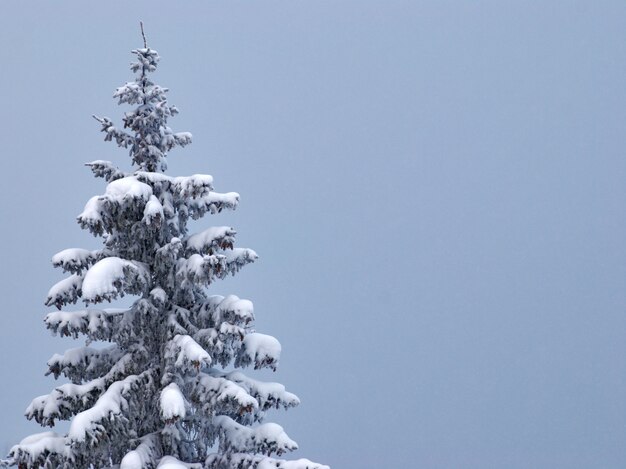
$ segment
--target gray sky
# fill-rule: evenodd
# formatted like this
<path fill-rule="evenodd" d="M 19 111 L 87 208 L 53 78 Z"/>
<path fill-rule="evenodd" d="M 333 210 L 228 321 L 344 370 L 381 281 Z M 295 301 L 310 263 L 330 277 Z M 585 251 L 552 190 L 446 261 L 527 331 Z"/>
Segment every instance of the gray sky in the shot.
<path fill-rule="evenodd" d="M 239 230 L 239 246 L 254 248 L 262 258 L 233 279 L 214 286 L 214 293 L 234 293 L 254 301 L 258 330 L 276 336 L 284 346 L 280 370 L 272 377 L 302 397 L 301 407 L 274 415 L 302 448 L 295 454 L 342 468 L 616 468 L 626 466 L 626 54 L 626 3 L 619 1 L 249 1 L 0 2 L 1 130 L 5 176 L 0 186 L 2 258 L 0 336 L 2 364 L 0 451 L 40 428 L 21 416 L 32 397 L 51 391 L 55 380 L 43 376 L 48 357 L 78 343 L 50 337 L 43 325 L 45 294 L 63 276 L 51 267 L 50 256 L 67 247 L 96 247 L 98 242 L 74 223 L 88 198 L 105 190 L 82 163 L 105 158 L 129 168 L 127 153 L 103 141 L 90 114 L 106 115 L 119 123 L 123 111 L 110 96 L 116 87 L 131 79 L 129 51 L 141 45 L 137 22 L 145 20 L 149 43 L 163 58 L 155 81 L 171 89 L 170 100 L 182 113 L 170 122 L 174 130 L 194 133 L 193 146 L 170 153 L 170 174 L 212 173 L 217 190 L 241 192 L 241 207 L 233 214 L 203 219 L 196 227 L 231 224 Z"/>

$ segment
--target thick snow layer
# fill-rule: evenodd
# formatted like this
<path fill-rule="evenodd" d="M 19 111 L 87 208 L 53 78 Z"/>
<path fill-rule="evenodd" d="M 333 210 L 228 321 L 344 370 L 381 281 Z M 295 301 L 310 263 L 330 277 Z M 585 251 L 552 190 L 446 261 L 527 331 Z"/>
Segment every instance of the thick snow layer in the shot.
<path fill-rule="evenodd" d="M 257 333 L 248 333 L 243 340 L 243 353 L 247 355 L 250 359 L 260 366 L 264 363 L 276 363 L 279 361 L 281 350 L 281 343 L 275 338 L 268 335 Z"/>
<path fill-rule="evenodd" d="M 36 397 L 26 409 L 25 414 L 29 419 L 34 418 L 39 423 L 43 425 L 52 425 L 56 419 L 64 418 L 70 410 L 84 401 L 88 401 L 90 396 L 98 395 L 105 388 L 105 379 L 101 377 L 81 384 L 66 383 L 56 388 L 49 394 Z"/>
<path fill-rule="evenodd" d="M 123 395 L 129 390 L 131 385 L 139 378 L 135 375 L 131 375 L 123 380 L 113 383 L 101 396 L 93 407 L 78 414 L 73 418 L 68 434 L 69 440 L 78 441 L 84 441 L 88 433 L 100 426 L 100 421 L 106 419 L 113 419 L 123 411 L 127 406 L 127 402 Z"/>
<path fill-rule="evenodd" d="M 102 200 L 101 196 L 94 196 L 89 199 L 84 208 L 82 213 L 78 215 L 78 219 L 83 221 L 89 224 L 94 224 L 102 221 Z"/>
<path fill-rule="evenodd" d="M 232 238 L 236 233 L 233 228 L 225 226 L 218 227 L 213 227 L 188 237 L 186 241 L 187 248 L 196 252 L 203 252 L 210 248 L 213 249 L 221 247 L 224 242 L 230 243 L 231 247 L 233 240 Z"/>
<path fill-rule="evenodd" d="M 243 409 L 247 409 L 250 411 L 258 409 L 258 402 L 244 388 L 232 381 L 219 376 L 213 376 L 202 372 L 196 379 L 194 387 L 194 394 L 210 412 L 221 412 L 228 409 L 220 409 L 220 406 L 235 406 L 235 411 L 239 412 Z"/>
<path fill-rule="evenodd" d="M 217 376 L 221 376 L 233 382 L 247 390 L 258 402 L 262 410 L 266 410 L 272 407 L 294 407 L 300 404 L 300 400 L 295 394 L 288 392 L 282 384 L 275 382 L 264 382 L 250 378 L 238 371 L 233 371 L 229 373 L 223 373 L 216 370 L 212 370 L 210 375 Z"/>
<path fill-rule="evenodd" d="M 97 357 L 101 355 L 106 355 L 113 354 L 120 349 L 116 344 L 99 349 L 86 346 L 79 347 L 66 350 L 63 355 L 58 354 L 54 354 L 48 362 L 49 365 L 51 362 L 62 363 L 65 365 L 76 365 L 82 362 L 89 362 L 93 357 Z"/>
<path fill-rule="evenodd" d="M 214 417 L 214 424 L 219 427 L 224 440 L 228 447 L 238 452 L 255 452 L 269 454 L 273 452 L 279 454 L 298 449 L 297 443 L 289 438 L 281 426 L 275 423 L 266 423 L 253 428 L 246 427 L 238 423 L 229 417 L 224 415 Z"/>
<path fill-rule="evenodd" d="M 161 453 L 161 442 L 156 433 L 152 433 L 141 438 L 141 443 L 136 448 L 125 455 L 120 464 L 119 469 L 144 469 L 147 467 L 154 467 L 157 459 Z"/>
<path fill-rule="evenodd" d="M 156 469 L 201 469 L 202 465 L 201 464 L 185 463 L 180 461 L 174 457 L 170 456 L 164 456 L 160 461 Z"/>
<path fill-rule="evenodd" d="M 110 325 L 114 319 L 120 318 L 129 309 L 109 308 L 102 310 L 86 310 L 70 312 L 66 311 L 61 311 L 49 313 L 44 320 L 48 328 L 62 336 L 72 336 L 76 337 L 78 333 L 98 335 L 103 337 L 110 333 Z"/>
<path fill-rule="evenodd" d="M 168 386 L 161 390 L 160 399 L 160 402 L 161 415 L 164 421 L 171 421 L 176 419 L 185 417 L 186 413 L 184 396 L 177 384 L 171 382 Z"/>
<path fill-rule="evenodd" d="M 158 287 L 156 287 L 150 291 L 150 297 L 157 303 L 162 305 L 166 303 L 167 301 L 167 294 L 162 288 Z"/>
<path fill-rule="evenodd" d="M 163 205 L 161 204 L 155 195 L 151 195 L 144 209 L 144 221 L 149 222 L 156 217 L 163 219 L 164 215 Z"/>
<path fill-rule="evenodd" d="M 218 324 L 225 321 L 235 324 L 248 324 L 254 320 L 254 310 L 253 303 L 249 300 L 245 299 L 241 299 L 235 295 L 229 295 L 226 297 L 219 295 L 212 295 L 207 298 L 200 313 L 201 320 L 208 321 Z"/>
<path fill-rule="evenodd" d="M 105 374 L 122 359 L 124 352 L 116 344 L 105 348 L 80 347 L 67 350 L 63 355 L 59 354 L 55 354 L 48 360 L 47 364 L 49 369 L 46 375 L 53 374 L 56 380 L 61 374 L 75 383 L 82 382 L 87 382 Z"/>
<path fill-rule="evenodd" d="M 108 184 L 104 195 L 111 201 L 122 203 L 130 199 L 141 199 L 147 202 L 152 194 L 152 188 L 148 185 L 137 180 L 136 177 L 131 176 L 118 179 Z"/>
<path fill-rule="evenodd" d="M 330 469 L 329 466 L 316 463 L 304 458 L 290 461 L 280 459 L 276 459 L 262 455 L 244 454 L 246 453 L 230 453 L 226 455 L 216 454 L 209 455 L 205 461 L 206 467 L 256 468 L 257 469 Z"/>
<path fill-rule="evenodd" d="M 58 282 L 50 289 L 47 296 L 52 298 L 63 295 L 70 291 L 74 291 L 80 289 L 82 284 L 83 280 L 82 276 L 75 274 Z"/>
<path fill-rule="evenodd" d="M 208 211 L 211 213 L 218 213 L 224 208 L 233 210 L 237 207 L 239 200 L 239 194 L 235 192 L 223 193 L 211 192 L 196 199 L 188 200 L 188 205 L 192 211 L 192 218 L 198 218 Z"/>
<path fill-rule="evenodd" d="M 143 463 L 141 456 L 138 452 L 133 450 L 126 454 L 123 458 L 120 464 L 120 469 L 142 469 L 146 466 Z"/>
<path fill-rule="evenodd" d="M 206 266 L 211 264 L 215 256 L 203 256 L 199 254 L 192 254 L 189 258 L 185 260 L 181 260 L 180 267 L 177 272 L 179 275 L 183 275 L 187 274 L 199 279 L 205 278 L 205 272 Z M 207 264 L 204 264 L 206 260 Z"/>
<path fill-rule="evenodd" d="M 190 364 L 197 368 L 203 365 L 209 365 L 211 362 L 211 358 L 207 352 L 191 337 L 187 335 L 176 335 L 171 342 L 175 349 L 174 353 L 176 357 L 175 365 L 179 367 L 185 367 Z"/>
<path fill-rule="evenodd" d="M 95 259 L 95 252 L 79 248 L 69 248 L 71 249 L 66 249 L 56 254 L 52 258 L 52 262 L 55 267 L 62 267 L 64 271 L 75 271 L 84 268 Z"/>
<path fill-rule="evenodd" d="M 83 282 L 83 275 L 74 274 L 67 278 L 64 279 L 52 286 L 48 293 L 45 305 L 49 306 L 53 304 L 60 308 L 62 304 L 73 303 L 75 302 L 81 289 Z"/>
<path fill-rule="evenodd" d="M 197 174 L 190 176 L 185 176 L 173 178 L 174 185 L 179 191 L 179 195 L 184 198 L 193 197 L 199 194 L 206 193 L 212 188 L 213 177 L 209 175 Z"/>
<path fill-rule="evenodd" d="M 17 445 L 10 449 L 10 454 L 14 456 L 16 451 L 20 451 L 28 454 L 34 460 L 41 454 L 45 452 L 50 452 L 65 455 L 69 455 L 69 448 L 65 443 L 65 438 L 49 430 L 48 432 L 36 433 L 25 438 Z"/>
<path fill-rule="evenodd" d="M 47 432 L 43 432 L 30 435 L 21 440 L 19 444 L 22 445 L 32 445 L 46 439 L 51 438 L 56 438 L 60 436 L 51 430 Z"/>
<path fill-rule="evenodd" d="M 255 469 L 330 469 L 329 466 L 321 465 L 304 458 L 296 460 L 288 461 L 283 460 L 279 461 L 269 458 L 263 458 L 259 463 Z"/>
<path fill-rule="evenodd" d="M 249 300 L 245 299 L 241 299 L 235 295 L 227 295 L 219 305 L 219 309 L 223 316 L 227 316 L 227 313 L 231 313 L 239 320 L 245 323 L 254 320 L 254 312 L 253 303 Z"/>
<path fill-rule="evenodd" d="M 221 193 L 216 192 L 212 192 L 204 198 L 205 202 L 209 204 L 218 204 L 233 208 L 237 206 L 240 197 L 239 193 L 235 192 Z"/>
<path fill-rule="evenodd" d="M 92 300 L 109 295 L 118 293 L 118 286 L 121 281 L 125 279 L 128 272 L 131 272 L 140 277 L 147 277 L 146 268 L 138 263 L 115 257 L 109 257 L 99 261 L 90 268 L 85 275 L 82 285 L 82 297 L 86 300 Z"/>

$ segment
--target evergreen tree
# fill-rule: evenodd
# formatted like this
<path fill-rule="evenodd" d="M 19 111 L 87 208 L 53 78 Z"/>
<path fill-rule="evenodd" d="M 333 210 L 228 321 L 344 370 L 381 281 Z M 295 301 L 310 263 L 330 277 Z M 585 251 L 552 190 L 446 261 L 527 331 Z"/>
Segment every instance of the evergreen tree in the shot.
<path fill-rule="evenodd" d="M 256 468 L 321 469 L 326 467 L 307 460 L 287 461 L 271 458 L 298 448 L 277 423 L 261 423 L 267 409 L 296 407 L 300 400 L 280 384 L 257 381 L 238 371 L 226 371 L 227 366 L 277 369 L 281 347 L 276 338 L 253 331 L 253 303 L 235 296 L 208 296 L 205 287 L 258 259 L 253 250 L 234 247 L 235 231 L 227 226 L 212 227 L 195 234 L 188 234 L 188 220 L 237 208 L 239 194 L 213 192 L 212 176 L 172 177 L 164 174 L 168 151 L 191 142 L 190 133 L 173 133 L 166 121 L 179 111 L 167 103 L 166 89 L 150 81 L 159 61 L 158 52 L 146 46 L 132 51 L 136 58 L 131 67 L 137 78 L 115 90 L 114 98 L 135 108 L 123 116 L 124 129 L 116 128 L 108 118 L 96 117 L 106 138 L 129 151 L 135 171 L 125 173 L 106 160 L 87 163 L 94 175 L 107 181 L 105 193 L 90 199 L 77 219 L 81 227 L 104 240 L 99 250 L 67 249 L 53 256 L 52 264 L 70 275 L 50 289 L 45 303 L 60 310 L 46 315 L 45 324 L 55 335 L 86 338 L 86 346 L 71 349 L 48 360 L 49 374 L 71 381 L 33 400 L 25 414 L 43 426 L 53 426 L 57 420 L 72 420 L 66 435 L 49 432 L 31 435 L 12 448 L 5 464 L 26 468 L 223 468 Z M 127 294 L 139 296 L 129 309 L 98 309 L 92 305 L 113 301 Z M 63 307 L 83 301 L 88 309 L 77 311 L 62 311 Z M 93 340 L 110 342 L 108 347 L 91 347 Z"/>

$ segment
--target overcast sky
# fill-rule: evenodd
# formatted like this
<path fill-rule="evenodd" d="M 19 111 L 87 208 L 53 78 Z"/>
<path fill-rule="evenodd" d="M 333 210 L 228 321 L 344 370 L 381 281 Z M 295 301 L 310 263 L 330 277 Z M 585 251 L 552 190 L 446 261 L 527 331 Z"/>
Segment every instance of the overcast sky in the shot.
<path fill-rule="evenodd" d="M 230 224 L 238 230 L 238 246 L 255 248 L 261 259 L 233 279 L 214 285 L 213 293 L 234 293 L 255 303 L 258 331 L 275 335 L 284 347 L 279 371 L 271 376 L 301 397 L 301 407 L 272 415 L 301 446 L 293 457 L 307 457 L 338 469 L 423 468 L 621 468 L 626 466 L 626 7 L 623 1 L 203 1 L 0 2 L 0 130 L 4 175 L 0 188 L 2 227 L 0 346 L 2 361 L 0 451 L 40 428 L 22 416 L 31 399 L 52 390 L 54 379 L 43 376 L 49 356 L 82 343 L 50 337 L 43 324 L 45 293 L 63 275 L 51 267 L 50 256 L 67 247 L 97 248 L 99 242 L 77 226 L 75 218 L 91 195 L 104 193 L 103 181 L 93 179 L 83 162 L 104 158 L 129 169 L 128 154 L 103 139 L 91 114 L 106 115 L 118 123 L 123 110 L 111 97 L 115 88 L 132 78 L 130 49 L 142 46 L 137 21 L 145 21 L 149 44 L 163 56 L 155 81 L 170 88 L 170 100 L 182 113 L 170 122 L 173 130 L 193 132 L 194 145 L 171 153 L 169 175 L 213 174 L 217 191 L 239 191 L 242 201 L 236 213 L 204 218 L 195 228 Z"/>

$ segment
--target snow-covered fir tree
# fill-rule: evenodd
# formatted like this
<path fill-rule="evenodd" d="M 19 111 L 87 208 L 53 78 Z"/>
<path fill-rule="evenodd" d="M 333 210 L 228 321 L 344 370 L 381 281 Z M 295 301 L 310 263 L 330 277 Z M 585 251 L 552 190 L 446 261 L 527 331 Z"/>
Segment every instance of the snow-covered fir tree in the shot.
<path fill-rule="evenodd" d="M 135 60 L 130 67 L 137 77 L 116 90 L 115 99 L 134 108 L 124 114 L 122 128 L 116 127 L 110 119 L 97 117 L 107 140 L 129 150 L 134 170 L 127 173 L 106 160 L 87 163 L 94 175 L 108 182 L 104 194 L 91 198 L 77 219 L 82 228 L 103 239 L 102 248 L 94 251 L 72 248 L 54 255 L 51 262 L 69 275 L 50 289 L 45 304 L 59 309 L 45 316 L 45 325 L 53 334 L 85 339 L 86 345 L 50 357 L 48 374 L 70 380 L 46 395 L 34 398 L 25 415 L 43 426 L 53 426 L 57 420 L 70 420 L 69 431 L 63 435 L 47 432 L 31 435 L 12 448 L 5 463 L 23 468 L 75 469 L 80 468 L 161 469 L 187 468 L 328 469 L 305 459 L 286 461 L 274 458 L 298 447 L 277 423 L 261 423 L 268 409 L 296 407 L 300 400 L 280 384 L 255 380 L 235 369 L 247 367 L 276 369 L 282 347 L 275 338 L 255 332 L 252 302 L 233 296 L 208 295 L 206 287 L 258 259 L 253 249 L 235 248 L 235 230 L 226 226 L 213 226 L 194 234 L 188 233 L 188 221 L 236 208 L 239 194 L 214 192 L 211 175 L 174 177 L 164 174 L 168 151 L 191 142 L 190 133 L 174 133 L 166 122 L 179 111 L 166 100 L 167 89 L 151 82 L 150 74 L 156 70 L 160 55 L 144 43 L 144 48 L 134 50 Z M 125 295 L 138 296 L 130 308 L 116 309 L 97 307 Z M 70 311 L 63 308 L 82 301 L 87 309 Z M 96 347 L 92 342 L 109 342 L 107 347 Z"/>

